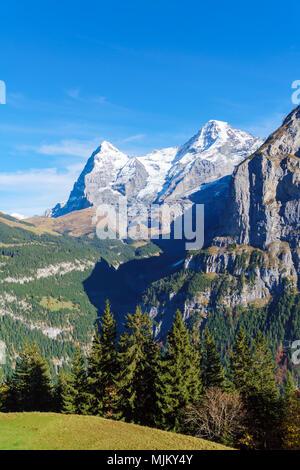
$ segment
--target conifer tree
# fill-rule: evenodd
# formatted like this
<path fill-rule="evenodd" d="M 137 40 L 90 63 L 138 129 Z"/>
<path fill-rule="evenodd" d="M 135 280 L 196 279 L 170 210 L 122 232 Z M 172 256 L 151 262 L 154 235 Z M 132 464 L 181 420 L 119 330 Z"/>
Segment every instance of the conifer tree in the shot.
<path fill-rule="evenodd" d="M 52 387 L 50 377 L 50 371 L 49 366 L 44 358 L 41 357 L 40 351 L 36 344 L 29 345 L 27 342 L 17 361 L 15 370 L 13 373 L 10 383 L 10 389 L 9 396 L 14 397 L 15 405 L 17 411 L 50 411 L 53 405 Z"/>
<path fill-rule="evenodd" d="M 196 350 L 199 352 L 199 357 L 200 359 L 201 343 L 200 332 L 199 327 L 195 324 L 194 324 L 190 332 L 190 343 L 194 348 Z"/>
<path fill-rule="evenodd" d="M 4 376 L 1 365 L 0 363 L 0 411 L 5 411 L 5 399 L 6 385 L 4 380 Z"/>
<path fill-rule="evenodd" d="M 14 412 L 19 411 L 18 406 L 15 388 L 14 385 L 12 376 L 10 374 L 2 384 L 1 387 L 1 411 L 6 412 Z"/>
<path fill-rule="evenodd" d="M 296 387 L 294 381 L 292 377 L 292 374 L 288 371 L 284 387 L 283 396 L 283 401 L 288 405 L 293 399 L 296 391 Z"/>
<path fill-rule="evenodd" d="M 167 339 L 167 352 L 164 358 L 160 361 L 160 365 L 156 390 L 158 409 L 157 425 L 167 430 L 178 431 L 182 430 L 181 413 L 187 405 L 198 402 L 202 390 L 200 376 L 200 368 L 199 353 L 191 343 L 191 339 L 182 319 L 181 313 L 177 310 L 174 323 Z"/>
<path fill-rule="evenodd" d="M 281 444 L 283 449 L 288 450 L 300 450 L 300 395 L 299 391 L 292 391 L 292 384 L 286 384 L 289 389 L 284 396 L 284 413 L 281 432 L 281 436 L 282 440 Z"/>
<path fill-rule="evenodd" d="M 225 385 L 225 372 L 221 362 L 221 360 L 217 350 L 215 342 L 213 337 L 207 328 L 204 331 L 204 339 L 202 349 L 201 367 L 202 375 L 202 382 L 205 389 L 212 387 L 218 387 L 224 391 Z"/>
<path fill-rule="evenodd" d="M 59 413 L 63 412 L 64 406 L 64 397 L 67 395 L 68 389 L 71 383 L 71 378 L 70 373 L 62 369 L 61 368 L 57 377 L 54 389 L 54 407 L 55 411 Z"/>
<path fill-rule="evenodd" d="M 116 324 L 108 300 L 106 304 L 100 327 L 97 323 L 93 340 L 91 353 L 89 357 L 88 374 L 89 393 L 91 394 L 91 413 L 96 415 L 109 416 L 112 414 L 112 402 L 114 394 L 114 381 L 117 371 L 117 358 L 116 339 L 117 335 Z"/>
<path fill-rule="evenodd" d="M 237 391 L 244 395 L 247 394 L 249 383 L 250 378 L 249 374 L 253 366 L 253 362 L 250 347 L 244 329 L 240 328 L 237 335 L 230 358 L 231 379 L 234 386 Z"/>
<path fill-rule="evenodd" d="M 249 427 L 254 439 L 257 443 L 257 447 L 265 449 L 274 449 L 278 448 L 279 442 L 280 421 L 282 417 L 280 410 L 280 401 L 279 392 L 276 381 L 275 366 L 272 355 L 266 340 L 259 330 L 253 346 L 252 361 L 252 366 L 249 372 L 248 377 L 247 390 L 244 390 L 243 394 L 249 417 Z"/>
<path fill-rule="evenodd" d="M 87 379 L 87 375 L 86 373 L 84 359 L 81 352 L 79 347 L 77 347 L 75 353 L 72 363 L 70 378 L 66 383 L 65 390 L 62 395 L 63 403 L 63 413 L 68 414 L 87 414 L 90 406 L 90 396 L 88 392 Z"/>
<path fill-rule="evenodd" d="M 154 424 L 155 406 L 155 386 L 159 349 L 153 339 L 153 334 L 151 322 L 148 313 L 143 313 L 140 307 L 137 307 L 135 314 L 128 314 L 125 330 L 120 339 L 118 356 L 118 373 L 115 380 L 116 392 L 114 403 L 115 416 L 120 419 L 139 424 L 150 425 Z"/>

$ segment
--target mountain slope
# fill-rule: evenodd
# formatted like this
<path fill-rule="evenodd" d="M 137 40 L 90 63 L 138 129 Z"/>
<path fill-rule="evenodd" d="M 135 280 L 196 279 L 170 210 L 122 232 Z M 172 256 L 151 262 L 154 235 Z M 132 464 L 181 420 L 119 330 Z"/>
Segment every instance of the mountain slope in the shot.
<path fill-rule="evenodd" d="M 30 341 L 37 341 L 43 353 L 53 361 L 52 366 L 56 365 L 68 360 L 74 349 L 75 341 L 85 345 L 91 338 L 93 321 L 97 316 L 97 310 L 91 305 L 83 287 L 83 281 L 89 276 L 100 256 L 96 249 L 79 240 L 59 235 L 54 235 L 47 233 L 37 234 L 38 229 L 23 222 L 19 223 L 2 217 L 0 221 L 0 339 L 5 342 L 7 350 L 7 361 L 4 367 L 9 370 L 26 339 Z"/>

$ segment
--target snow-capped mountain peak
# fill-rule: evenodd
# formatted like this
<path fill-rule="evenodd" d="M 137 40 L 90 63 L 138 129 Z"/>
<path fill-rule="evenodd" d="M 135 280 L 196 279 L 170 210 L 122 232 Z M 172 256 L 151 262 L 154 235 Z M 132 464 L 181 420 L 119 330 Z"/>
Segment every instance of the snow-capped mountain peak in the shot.
<path fill-rule="evenodd" d="M 113 145 L 109 142 L 104 140 L 96 151 L 94 155 L 94 157 L 95 163 L 100 164 L 106 161 L 110 162 L 114 164 L 114 166 L 117 166 L 121 168 L 123 166 L 127 163 L 129 157 L 125 154 L 119 150 Z"/>
<path fill-rule="evenodd" d="M 224 176 L 231 174 L 235 166 L 252 153 L 262 144 L 261 140 L 243 131 L 233 128 L 226 122 L 210 120 L 190 139 L 180 147 L 171 147 L 160 150 L 156 150 L 144 156 L 131 158 L 119 150 L 108 141 L 103 141 L 96 151 L 92 154 L 80 176 L 75 184 L 68 201 L 65 205 L 58 205 L 49 213 L 54 218 L 72 211 L 107 202 L 115 201 L 119 196 L 127 196 L 129 203 L 143 202 L 148 203 L 176 198 L 176 200 L 187 197 L 194 192 L 199 190 L 204 183 L 212 182 Z"/>
<path fill-rule="evenodd" d="M 221 177 L 231 174 L 235 166 L 248 156 L 257 150 L 262 143 L 260 139 L 251 135 L 244 131 L 232 128 L 227 122 L 214 120 L 210 120 L 190 139 L 185 144 L 179 148 L 171 168 L 167 176 L 168 183 L 165 187 L 164 194 L 160 194 L 160 199 L 177 198 L 179 194 L 186 197 L 200 188 L 203 183 L 211 182 Z"/>
<path fill-rule="evenodd" d="M 261 143 L 261 140 L 251 135 L 244 131 L 239 130 L 232 127 L 226 122 L 214 120 L 210 120 L 185 144 L 180 148 L 176 157 L 176 161 L 181 160 L 184 164 L 188 163 L 195 158 L 195 154 L 203 159 L 205 159 L 216 162 L 220 159 L 224 162 L 224 156 L 231 160 L 232 159 L 240 162 L 241 154 L 249 153 L 255 147 Z"/>

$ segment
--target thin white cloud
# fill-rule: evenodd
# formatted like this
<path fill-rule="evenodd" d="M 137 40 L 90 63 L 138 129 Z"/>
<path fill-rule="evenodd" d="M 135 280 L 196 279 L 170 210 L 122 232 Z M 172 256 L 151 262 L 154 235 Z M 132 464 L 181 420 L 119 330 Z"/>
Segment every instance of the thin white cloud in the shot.
<path fill-rule="evenodd" d="M 110 101 L 106 96 L 100 95 L 85 95 L 81 92 L 80 88 L 76 88 L 72 89 L 69 89 L 65 91 L 68 97 L 72 98 L 73 100 L 78 101 L 84 104 L 93 105 L 91 104 L 98 105 L 105 105 L 106 109 L 110 108 L 114 110 L 125 111 L 133 111 L 128 108 L 123 106 L 118 105 Z"/>
<path fill-rule="evenodd" d="M 80 101 L 83 103 L 87 103 L 104 104 L 113 105 L 113 104 L 109 102 L 105 96 L 97 95 L 99 96 L 83 96 L 81 92 L 80 88 L 72 88 L 74 89 L 70 89 L 66 90 L 66 95 L 74 100 Z"/>
<path fill-rule="evenodd" d="M 100 144 L 103 139 L 99 138 L 87 141 L 71 140 L 63 140 L 57 143 L 51 144 L 42 144 L 38 146 L 28 146 L 22 145 L 17 147 L 18 150 L 25 151 L 33 151 L 38 154 L 46 155 L 51 156 L 61 156 L 65 155 L 87 159 L 92 153 Z"/>
<path fill-rule="evenodd" d="M 32 169 L 28 171 L 19 171 L 12 173 L 6 173 L 4 172 L 0 173 L 0 184 L 1 190 L 15 191 L 25 193 L 25 191 L 36 192 L 53 188 L 53 192 L 57 188 L 69 186 L 74 180 L 75 174 L 78 170 L 77 166 L 75 172 L 73 167 L 71 167 L 65 172 L 58 172 L 57 168 L 39 169 Z"/>
<path fill-rule="evenodd" d="M 72 164 L 64 172 L 60 172 L 57 168 L 35 169 L 31 169 L 27 171 L 19 171 L 12 173 L 4 172 L 0 173 L 0 210 L 7 213 L 24 214 L 27 218 L 36 214 L 42 215 L 47 208 L 52 207 L 58 202 L 67 200 L 74 183 L 78 177 L 83 167 L 83 164 Z"/>
<path fill-rule="evenodd" d="M 98 96 L 91 98 L 90 101 L 97 104 L 107 104 L 113 106 L 114 106 L 113 104 L 109 102 L 105 96 Z"/>
<path fill-rule="evenodd" d="M 266 138 L 279 127 L 280 127 L 285 116 L 285 114 L 278 113 L 274 113 L 273 115 L 262 118 L 256 120 L 255 124 L 250 124 L 242 126 L 248 132 L 252 134 L 262 138 Z"/>
<path fill-rule="evenodd" d="M 88 158 L 95 149 L 99 144 L 99 142 L 94 140 L 90 142 L 80 142 L 73 140 L 64 140 L 57 144 L 44 144 L 36 148 L 36 152 L 41 154 L 48 155 L 64 155 L 77 156 L 81 157 Z"/>
<path fill-rule="evenodd" d="M 72 89 L 66 90 L 66 94 L 70 97 L 74 99 L 79 99 L 80 93 L 80 89 L 78 88 L 74 88 L 76 89 Z"/>
<path fill-rule="evenodd" d="M 145 134 L 135 134 L 137 135 L 130 136 L 126 138 L 123 139 L 122 142 L 123 143 L 139 141 L 143 139 L 144 137 L 145 139 Z"/>
<path fill-rule="evenodd" d="M 8 93 L 7 96 L 7 104 L 15 108 L 21 108 L 26 104 L 27 100 L 27 99 L 24 94 L 16 92 L 17 93 Z"/>

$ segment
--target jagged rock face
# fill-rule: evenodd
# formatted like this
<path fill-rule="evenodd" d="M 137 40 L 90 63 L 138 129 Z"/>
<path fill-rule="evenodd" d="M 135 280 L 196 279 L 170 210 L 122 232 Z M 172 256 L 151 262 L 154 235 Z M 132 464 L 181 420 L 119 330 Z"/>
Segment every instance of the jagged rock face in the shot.
<path fill-rule="evenodd" d="M 167 201 L 189 195 L 197 191 L 202 185 L 210 182 L 222 176 L 222 169 L 218 170 L 216 165 L 208 160 L 197 158 L 186 172 L 184 176 L 181 175 L 184 170 L 184 165 L 180 165 L 180 170 L 176 168 L 177 172 L 173 178 L 171 178 L 169 186 L 160 198 L 160 201 Z M 223 175 L 225 169 L 223 167 Z"/>
<path fill-rule="evenodd" d="M 243 131 L 232 128 L 229 124 L 224 122 L 211 120 L 194 136 L 178 150 L 171 168 L 167 176 L 169 183 L 167 188 L 161 196 L 159 200 L 168 200 L 190 195 L 199 189 L 203 183 L 209 183 L 232 173 L 235 166 L 256 150 L 262 144 L 261 140 Z"/>
<path fill-rule="evenodd" d="M 59 204 L 48 214 L 52 217 L 58 217 L 77 210 L 85 209 L 93 205 L 97 206 L 100 202 L 110 202 L 112 193 L 111 188 L 115 182 L 120 169 L 124 167 L 128 161 L 128 157 L 108 142 L 104 141 L 101 145 L 92 155 L 89 159 L 83 171 L 75 184 L 68 201 L 64 204 Z"/>
<path fill-rule="evenodd" d="M 237 245 L 227 246 L 211 246 L 197 254 L 191 254 L 185 259 L 183 272 L 199 273 L 206 282 L 197 291 L 192 294 L 180 284 L 172 291 L 159 296 L 159 305 L 146 305 L 146 308 L 159 326 L 156 332 L 158 336 L 166 334 L 171 325 L 172 314 L 178 309 L 182 312 L 185 320 L 196 314 L 204 319 L 218 308 L 226 308 L 231 310 L 239 306 L 246 308 L 252 305 L 262 307 L 269 303 L 274 295 L 281 294 L 286 281 L 295 285 L 297 281 L 297 274 L 293 260 L 292 250 L 287 242 L 274 242 L 269 245 L 268 250 L 257 249 L 250 246 Z"/>
<path fill-rule="evenodd" d="M 297 107 L 284 121 L 282 126 L 270 136 L 260 149 L 251 157 L 238 166 L 233 175 L 230 191 L 228 208 L 225 214 L 225 218 L 223 234 L 236 237 L 237 243 L 265 248 L 274 241 L 288 241 L 293 248 L 298 248 L 300 237 L 299 227 L 300 203 L 300 107 Z"/>
<path fill-rule="evenodd" d="M 123 168 L 119 171 L 116 183 L 112 185 L 113 189 L 120 192 L 121 194 L 130 198 L 141 191 L 146 187 L 148 174 L 144 166 L 137 158 L 134 158 L 129 160 Z"/>
<path fill-rule="evenodd" d="M 267 250 L 261 251 L 249 246 L 238 246 L 234 249 L 230 249 L 214 246 L 210 247 L 207 253 L 196 257 L 190 256 L 185 262 L 185 269 L 190 269 L 198 272 L 219 274 L 226 273 L 236 277 L 241 275 L 248 276 L 251 271 L 253 274 L 253 279 L 251 283 L 251 289 L 254 299 L 260 299 L 280 291 L 283 283 L 283 279 L 297 280 L 297 274 L 293 262 L 291 249 L 287 242 L 274 242 L 269 246 Z M 250 299 L 245 296 L 241 303 L 246 305 Z M 233 306 L 236 302 L 233 299 Z M 249 288 L 245 290 L 249 293 Z M 260 289 L 263 285 L 263 290 Z"/>
<path fill-rule="evenodd" d="M 91 206 L 98 206 L 104 203 L 113 203 L 126 196 L 130 205 L 138 203 L 147 204 L 151 203 L 185 199 L 195 192 L 200 190 L 202 186 L 232 173 L 234 166 L 257 149 L 262 142 L 258 139 L 243 131 L 234 129 L 226 123 L 218 121 L 209 121 L 196 135 L 181 147 L 172 147 L 152 152 L 145 156 L 131 158 L 121 152 L 108 142 L 103 142 L 90 158 L 75 185 L 67 202 L 58 204 L 44 215 L 52 217 L 58 217 L 73 211 L 84 209 Z"/>

